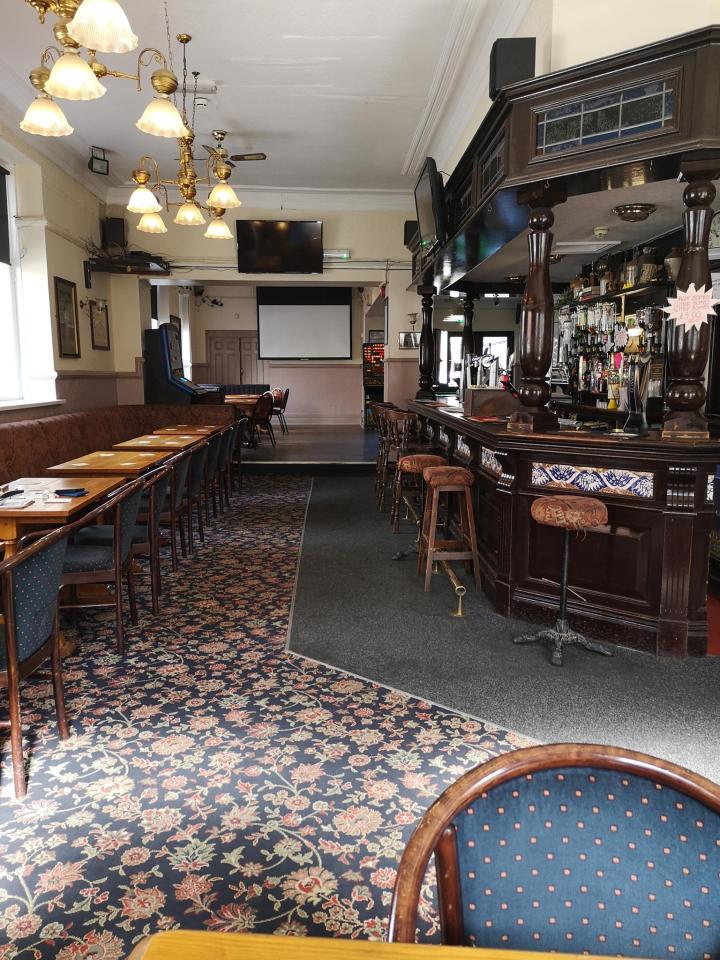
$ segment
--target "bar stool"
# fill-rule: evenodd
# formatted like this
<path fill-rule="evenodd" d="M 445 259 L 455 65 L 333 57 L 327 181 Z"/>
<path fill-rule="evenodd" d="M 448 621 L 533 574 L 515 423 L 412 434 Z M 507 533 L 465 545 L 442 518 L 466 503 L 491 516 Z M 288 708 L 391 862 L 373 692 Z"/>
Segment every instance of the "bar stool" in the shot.
<path fill-rule="evenodd" d="M 471 488 L 474 482 L 473 474 L 465 468 L 454 466 L 431 466 L 424 469 L 423 478 L 429 494 L 426 498 L 423 513 L 423 523 L 419 547 L 418 574 L 422 574 L 425 563 L 424 591 L 429 591 L 433 565 L 436 560 L 460 560 L 472 562 L 475 585 L 480 588 L 480 572 Z M 440 496 L 448 493 L 447 528 L 450 518 L 450 495 L 459 494 L 460 539 L 436 539 Z"/>
<path fill-rule="evenodd" d="M 394 533 L 400 533 L 399 519 L 401 507 L 404 495 L 408 492 L 406 481 L 411 477 L 415 478 L 419 488 L 420 502 L 420 513 L 422 513 L 424 501 L 423 488 L 423 472 L 427 467 L 438 466 L 447 466 L 447 460 L 443 456 L 421 453 L 404 455 L 398 460 L 393 483 L 393 493 L 391 506 L 390 521 Z"/>
<path fill-rule="evenodd" d="M 612 652 L 607 646 L 591 640 L 570 629 L 566 616 L 570 539 L 570 531 L 584 531 L 607 523 L 608 518 L 606 506 L 602 501 L 592 497 L 559 495 L 540 497 L 531 504 L 531 516 L 537 523 L 564 529 L 564 537 L 560 589 L 560 602 L 558 615 L 554 628 L 546 628 L 533 635 L 522 635 L 514 638 L 513 642 L 519 644 L 530 643 L 547 639 L 552 641 L 551 663 L 556 666 L 562 666 L 563 650 L 565 646 L 576 645 L 605 656 L 613 656 Z"/>

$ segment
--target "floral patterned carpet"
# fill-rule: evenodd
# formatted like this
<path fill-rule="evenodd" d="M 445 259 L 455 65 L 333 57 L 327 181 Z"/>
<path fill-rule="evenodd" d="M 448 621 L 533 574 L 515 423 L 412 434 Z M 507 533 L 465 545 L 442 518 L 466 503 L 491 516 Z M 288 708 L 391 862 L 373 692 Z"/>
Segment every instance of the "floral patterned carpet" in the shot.
<path fill-rule="evenodd" d="M 128 632 L 128 656 L 115 656 L 111 614 L 85 615 L 78 625 L 81 652 L 65 662 L 66 696 L 73 736 L 63 744 L 57 737 L 48 674 L 39 674 L 24 684 L 25 742 L 31 753 L 29 792 L 24 802 L 11 800 L 9 752 L 4 741 L 0 807 L 0 958 L 123 958 L 142 935 L 175 927 L 371 938 L 384 936 L 396 864 L 414 824 L 439 792 L 463 771 L 493 755 L 523 744 L 523 738 L 284 652 L 309 480 L 303 477 L 252 478 L 228 515 L 213 524 L 197 560 L 166 576 L 162 617 L 154 620 L 146 611 L 139 628 Z M 426 934 L 436 932 L 430 885 L 421 911 Z"/>

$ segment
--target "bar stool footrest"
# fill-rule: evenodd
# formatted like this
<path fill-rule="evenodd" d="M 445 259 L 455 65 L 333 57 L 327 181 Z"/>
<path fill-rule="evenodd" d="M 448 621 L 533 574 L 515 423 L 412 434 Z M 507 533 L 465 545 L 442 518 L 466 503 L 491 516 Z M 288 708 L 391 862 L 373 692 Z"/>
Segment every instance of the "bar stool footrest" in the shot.
<path fill-rule="evenodd" d="M 614 655 L 612 650 L 607 646 L 596 641 L 591 640 L 569 628 L 567 620 L 557 620 L 554 628 L 545 628 L 534 634 L 526 634 L 513 638 L 513 644 L 525 644 L 549 640 L 552 644 L 550 662 L 556 666 L 562 666 L 564 648 L 568 646 L 579 646 L 589 651 L 609 657 Z"/>

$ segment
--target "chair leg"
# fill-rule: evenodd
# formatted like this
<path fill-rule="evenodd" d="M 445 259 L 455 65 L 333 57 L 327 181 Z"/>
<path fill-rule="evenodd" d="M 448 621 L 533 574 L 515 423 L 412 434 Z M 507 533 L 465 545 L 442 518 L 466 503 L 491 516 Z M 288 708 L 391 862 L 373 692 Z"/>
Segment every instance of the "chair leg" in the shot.
<path fill-rule="evenodd" d="M 68 739 L 69 735 L 69 729 L 66 715 L 62 674 L 61 659 L 59 645 L 59 630 L 57 616 L 56 616 L 53 629 L 52 669 L 54 693 L 56 712 L 59 734 L 61 739 Z"/>
<path fill-rule="evenodd" d="M 188 549 L 190 556 L 194 555 L 194 540 L 193 517 L 192 502 L 188 499 L 186 514 L 188 526 Z"/>
<path fill-rule="evenodd" d="M 136 595 L 134 575 L 131 562 L 127 570 L 127 582 L 131 622 L 133 626 L 137 626 L 138 622 L 138 616 Z"/>
<path fill-rule="evenodd" d="M 205 540 L 203 519 L 201 501 L 198 496 L 197 505 L 197 511 L 198 529 L 199 537 L 202 544 Z"/>
<path fill-rule="evenodd" d="M 474 513 L 470 488 L 465 487 L 465 504 L 470 545 L 473 555 L 472 561 L 475 586 L 479 589 L 481 585 L 481 579 L 477 541 L 474 519 Z"/>
<path fill-rule="evenodd" d="M 267 429 L 271 442 L 271 444 L 274 448 L 276 445 L 276 441 L 273 428 L 270 419 L 268 419 L 267 424 Z"/>
<path fill-rule="evenodd" d="M 432 499 L 432 491 L 429 500 L 426 496 L 422 517 L 421 528 L 418 547 L 418 555 L 417 574 L 421 575 L 423 571 L 424 558 L 426 557 L 429 532 L 430 515 Z"/>
<path fill-rule="evenodd" d="M 118 653 L 123 656 L 125 655 L 123 612 L 122 571 L 117 569 L 115 579 L 115 598 L 116 620 L 116 641 Z"/>
<path fill-rule="evenodd" d="M 8 673 L 8 705 L 10 725 L 11 757 L 15 795 L 18 799 L 24 797 L 27 791 L 23 754 L 22 735 L 22 724 L 20 703 L 19 676 L 16 668 Z"/>
<path fill-rule="evenodd" d="M 160 566 L 159 547 L 155 541 L 154 535 L 150 545 L 150 563 L 151 585 L 151 597 L 152 611 L 155 616 L 159 616 L 159 596 L 161 591 L 160 576 Z"/>
<path fill-rule="evenodd" d="M 185 560 L 188 555 L 188 550 L 185 533 L 185 528 L 182 513 L 176 514 L 176 517 L 180 541 L 181 555 Z"/>
<path fill-rule="evenodd" d="M 177 517 L 174 511 L 172 511 L 170 519 L 170 540 L 171 562 L 173 573 L 178 570 L 177 532 Z"/>
<path fill-rule="evenodd" d="M 393 531 L 397 535 L 400 531 L 400 512 L 402 500 L 403 488 L 403 473 L 398 469 L 396 472 L 393 483 L 393 490 L 391 510 L 390 521 Z"/>
<path fill-rule="evenodd" d="M 285 416 L 284 412 L 282 413 L 281 414 L 281 422 L 284 429 L 285 434 L 289 434 L 289 430 Z"/>
<path fill-rule="evenodd" d="M 430 589 L 434 556 L 435 542 L 439 502 L 439 497 L 437 489 L 433 489 L 431 496 L 431 502 L 430 525 L 428 533 L 427 553 L 425 568 L 424 592 L 428 592 Z"/>

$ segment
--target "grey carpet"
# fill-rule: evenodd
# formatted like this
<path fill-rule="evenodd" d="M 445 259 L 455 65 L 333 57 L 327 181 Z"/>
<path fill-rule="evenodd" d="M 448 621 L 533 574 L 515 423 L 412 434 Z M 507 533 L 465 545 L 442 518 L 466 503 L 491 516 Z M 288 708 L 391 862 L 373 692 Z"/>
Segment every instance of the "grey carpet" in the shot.
<path fill-rule="evenodd" d="M 425 595 L 412 558 L 394 562 L 391 556 L 414 539 L 414 530 L 407 522 L 399 537 L 390 533 L 387 515 L 375 511 L 372 477 L 315 477 L 307 518 L 289 645 L 290 650 L 517 731 L 544 742 L 569 741 L 603 742 L 641 750 L 680 763 L 720 782 L 720 751 L 716 729 L 720 692 L 720 658 L 672 662 L 618 647 L 612 659 L 573 649 L 566 651 L 563 668 L 551 667 L 544 646 L 514 646 L 510 639 L 528 626 L 497 615 L 483 595 L 469 588 L 465 620 L 452 619 L 453 597 L 446 576 L 437 574 L 430 593 Z"/>

